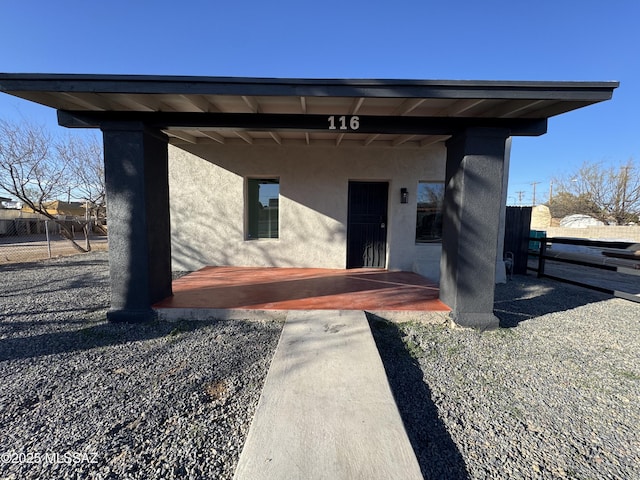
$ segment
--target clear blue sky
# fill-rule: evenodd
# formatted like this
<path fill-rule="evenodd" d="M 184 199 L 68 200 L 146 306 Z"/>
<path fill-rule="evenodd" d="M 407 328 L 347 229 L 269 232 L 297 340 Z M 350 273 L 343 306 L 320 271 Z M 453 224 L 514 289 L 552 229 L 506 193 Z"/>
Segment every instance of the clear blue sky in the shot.
<path fill-rule="evenodd" d="M 613 100 L 550 119 L 548 133 L 542 137 L 514 138 L 511 159 L 509 203 L 516 204 L 518 191 L 525 191 L 524 201 L 531 202 L 531 182 L 541 182 L 537 187 L 537 198 L 548 196 L 550 178 L 575 170 L 585 161 L 620 162 L 632 157 L 640 162 L 640 34 L 640 2 L 636 0 L 615 0 L 608 2 L 589 0 L 539 0 L 528 2 L 513 0 L 451 0 L 337 1 L 309 2 L 295 1 L 113 0 L 102 2 L 82 0 L 1 0 L 0 5 L 0 71 L 15 73 L 71 73 L 350 78 L 621 81 Z M 7 119 L 21 117 L 55 126 L 55 112 L 0 94 L 0 117 Z"/>

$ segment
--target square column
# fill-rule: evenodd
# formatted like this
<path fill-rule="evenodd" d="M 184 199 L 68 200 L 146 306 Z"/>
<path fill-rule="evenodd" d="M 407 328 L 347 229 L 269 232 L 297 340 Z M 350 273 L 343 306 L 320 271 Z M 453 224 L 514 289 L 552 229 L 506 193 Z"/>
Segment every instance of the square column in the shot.
<path fill-rule="evenodd" d="M 470 128 L 452 136 L 447 143 L 447 162 L 446 167 L 440 290 L 440 299 L 451 308 L 454 321 L 460 325 L 483 329 L 499 327 L 499 320 L 493 313 L 495 281 L 500 229 L 500 221 L 506 141 L 510 134 L 508 129 L 480 128 Z"/>
<path fill-rule="evenodd" d="M 111 306 L 107 316 L 110 321 L 121 322 L 135 322 L 152 320 L 155 314 L 151 307 L 155 302 L 172 295 L 171 254 L 168 173 L 168 144 L 166 136 L 159 131 L 150 130 L 139 122 L 111 122 L 102 126 L 104 141 L 105 176 L 106 183 L 111 293 Z"/>

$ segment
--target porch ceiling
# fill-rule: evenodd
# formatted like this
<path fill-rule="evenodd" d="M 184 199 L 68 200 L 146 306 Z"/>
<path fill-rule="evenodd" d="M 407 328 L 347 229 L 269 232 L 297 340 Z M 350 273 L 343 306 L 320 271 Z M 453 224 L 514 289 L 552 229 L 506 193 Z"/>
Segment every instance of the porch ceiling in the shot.
<path fill-rule="evenodd" d="M 93 126 L 91 119 L 138 118 L 162 118 L 162 128 L 174 144 L 238 143 L 259 144 L 313 144 L 344 145 L 348 144 L 397 146 L 404 145 L 429 145 L 449 138 L 448 129 L 433 128 L 434 121 L 449 125 L 474 121 L 490 125 L 529 125 L 547 118 L 609 99 L 618 82 L 538 82 L 482 81 L 368 80 L 332 80 L 151 76 L 33 74 L 0 74 L 0 91 L 57 109 L 62 113 L 60 122 L 66 126 Z M 394 124 L 393 120 L 402 117 L 407 127 L 395 128 L 364 127 L 353 129 L 352 116 Z M 538 135 L 545 132 L 539 128 L 525 127 L 520 134 Z M 421 129 L 419 120 L 425 120 L 430 128 Z"/>

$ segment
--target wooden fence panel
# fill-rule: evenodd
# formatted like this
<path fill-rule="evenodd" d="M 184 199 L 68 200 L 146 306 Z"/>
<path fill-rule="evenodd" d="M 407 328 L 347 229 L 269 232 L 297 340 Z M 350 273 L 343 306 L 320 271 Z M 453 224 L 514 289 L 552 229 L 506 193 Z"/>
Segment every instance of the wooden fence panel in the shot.
<path fill-rule="evenodd" d="M 506 257 L 507 252 L 511 252 L 514 257 L 513 274 L 527 274 L 528 248 L 532 208 L 530 207 L 507 207 L 506 211 L 504 249 L 504 254 Z"/>

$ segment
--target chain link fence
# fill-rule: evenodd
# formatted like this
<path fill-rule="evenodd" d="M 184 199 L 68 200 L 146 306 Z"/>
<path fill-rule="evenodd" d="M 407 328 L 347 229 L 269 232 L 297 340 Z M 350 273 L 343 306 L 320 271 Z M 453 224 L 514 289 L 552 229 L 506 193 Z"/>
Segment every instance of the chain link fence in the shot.
<path fill-rule="evenodd" d="M 38 218 L 16 218 L 12 219 L 0 219 L 0 264 L 27 262 L 40 260 L 79 253 L 69 240 L 63 237 L 60 232 L 60 226 L 55 222 Z M 92 250 L 106 250 L 108 246 L 106 232 L 101 232 L 92 227 L 89 236 L 89 243 Z M 68 220 L 68 225 L 73 233 L 75 241 L 84 248 L 87 246 L 83 229 L 85 222 L 78 220 Z"/>

